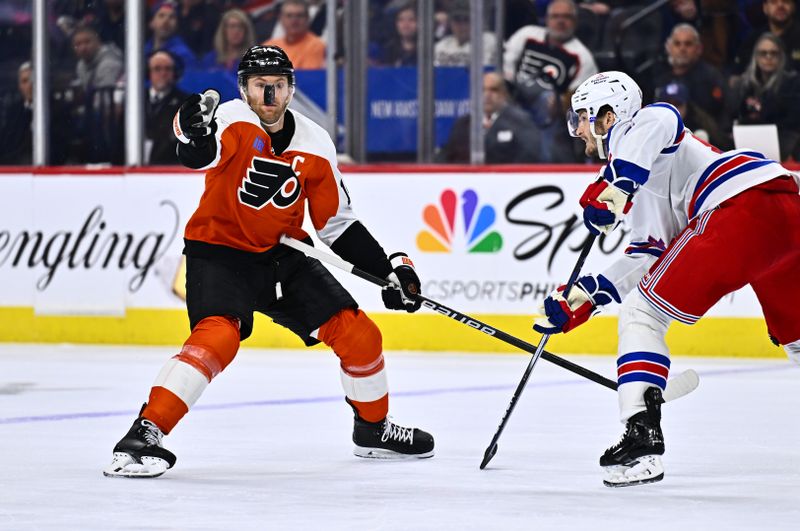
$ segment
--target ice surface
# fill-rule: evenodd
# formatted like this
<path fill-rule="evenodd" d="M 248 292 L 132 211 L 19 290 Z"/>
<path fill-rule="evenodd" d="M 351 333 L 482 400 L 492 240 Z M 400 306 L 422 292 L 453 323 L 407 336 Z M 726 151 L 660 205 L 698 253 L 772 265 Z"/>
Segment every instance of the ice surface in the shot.
<path fill-rule="evenodd" d="M 597 461 L 602 451 L 620 437 L 615 393 L 543 361 L 538 364 L 486 470 L 477 468 L 529 359 L 527 355 L 387 353 L 392 415 L 397 423 L 424 427 L 436 436 L 436 457 L 427 460 L 392 462 L 359 459 L 352 455 L 350 408 L 343 402 L 336 357 L 326 351 L 242 350 L 233 364 L 210 385 L 195 407 L 163 442 L 179 457 L 176 466 L 158 479 L 112 479 L 101 476 L 115 442 L 127 431 L 162 364 L 176 351 L 171 348 L 37 345 L 0 345 L 0 530 L 107 530 L 118 529 L 211 530 L 312 529 L 385 530 L 628 529 L 798 529 L 800 517 L 800 369 L 783 360 L 674 359 L 673 373 L 692 367 L 700 372 L 701 386 L 692 394 L 664 406 L 665 478 L 661 483 L 623 489 L 605 488 Z M 569 359 L 613 378 L 614 358 L 573 356 Z"/>

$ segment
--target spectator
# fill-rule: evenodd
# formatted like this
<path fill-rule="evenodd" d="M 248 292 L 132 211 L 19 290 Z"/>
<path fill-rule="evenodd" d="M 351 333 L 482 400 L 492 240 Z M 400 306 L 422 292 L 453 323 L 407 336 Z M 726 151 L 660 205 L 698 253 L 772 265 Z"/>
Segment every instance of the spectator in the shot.
<path fill-rule="evenodd" d="M 177 5 L 173 0 L 164 0 L 155 4 L 151 11 L 152 16 L 149 25 L 153 37 L 145 43 L 144 49 L 145 55 L 149 57 L 154 51 L 165 50 L 180 58 L 185 68 L 189 69 L 197 66 L 197 60 L 194 54 L 183 39 L 177 33 L 178 18 Z"/>
<path fill-rule="evenodd" d="M 310 20 L 309 3 L 305 0 L 284 0 L 280 12 L 280 22 L 285 32 L 284 37 L 271 39 L 265 42 L 264 45 L 274 45 L 284 49 L 297 70 L 308 69 L 322 69 L 325 64 L 325 42 L 309 30 Z"/>
<path fill-rule="evenodd" d="M 203 0 L 182 0 L 180 10 L 180 35 L 196 57 L 201 57 L 211 50 L 213 39 L 220 20 L 220 11 L 215 2 L 207 2 Z"/>
<path fill-rule="evenodd" d="M 124 51 L 125 47 L 125 17 L 124 0 L 103 0 L 102 4 L 98 7 L 97 26 L 99 35 L 102 42 L 115 44 L 119 49 Z"/>
<path fill-rule="evenodd" d="M 777 124 L 781 159 L 786 160 L 792 155 L 797 155 L 800 132 L 800 79 L 794 71 L 785 71 L 786 57 L 779 37 L 770 33 L 765 33 L 756 42 L 749 65 L 741 77 L 734 82 L 732 104 L 735 122 L 742 124 Z"/>
<path fill-rule="evenodd" d="M 583 81 L 598 71 L 592 53 L 574 36 L 578 9 L 572 0 L 555 0 L 547 6 L 546 27 L 531 25 L 521 28 L 508 40 L 504 57 L 504 70 L 506 78 L 514 82 L 518 91 L 524 94 L 529 90 L 551 89 L 561 95 L 571 93 Z"/>
<path fill-rule="evenodd" d="M 725 134 L 719 124 L 708 114 L 690 100 L 689 91 L 685 84 L 678 82 L 672 82 L 655 90 L 655 101 L 667 102 L 675 106 L 679 112 L 686 127 L 698 138 L 724 151 L 732 149 L 730 134 Z"/>
<path fill-rule="evenodd" d="M 124 124 L 121 113 L 121 93 L 116 89 L 123 75 L 124 65 L 121 51 L 112 43 L 102 44 L 95 29 L 87 25 L 81 25 L 75 31 L 72 38 L 74 52 L 78 60 L 76 67 L 76 84 L 80 89 L 77 95 L 75 108 L 76 118 L 74 124 L 76 148 L 79 150 L 78 161 L 88 163 L 120 162 L 122 155 L 122 139 Z"/>
<path fill-rule="evenodd" d="M 306 0 L 309 12 L 309 31 L 324 39 L 325 28 L 326 24 L 327 0 Z M 278 17 L 276 17 L 270 30 L 265 34 L 271 39 L 276 39 L 285 36 L 285 29 L 280 21 L 278 12 Z M 277 11 L 280 12 L 281 1 L 277 1 Z M 343 4 L 345 0 L 337 0 L 337 3 Z M 385 0 L 378 0 L 379 4 Z M 272 0 L 265 0 L 268 2 Z"/>
<path fill-rule="evenodd" d="M 241 58 L 250 47 L 256 44 L 254 27 L 248 16 L 244 11 L 237 9 L 231 9 L 224 13 L 213 39 L 213 49 L 202 59 L 202 67 L 207 68 L 218 68 L 228 71 L 235 72 Z"/>
<path fill-rule="evenodd" d="M 436 44 L 434 50 L 434 66 L 469 66 L 471 57 L 470 48 L 470 11 L 469 0 L 456 0 L 448 16 L 448 23 L 451 33 Z M 489 32 L 483 32 L 483 65 L 494 65 L 497 52 L 497 42 L 495 36 Z"/>
<path fill-rule="evenodd" d="M 124 63 L 122 53 L 113 43 L 103 44 L 96 30 L 89 25 L 81 25 L 74 32 L 72 38 L 73 49 L 78 60 L 76 67 L 77 84 L 85 91 L 92 89 L 114 87 L 122 76 L 124 68 Z"/>
<path fill-rule="evenodd" d="M 18 68 L 18 94 L 3 101 L 2 109 L 0 109 L 0 150 L 0 165 L 27 165 L 32 163 L 32 120 L 33 98 L 32 68 L 30 62 L 25 62 Z"/>
<path fill-rule="evenodd" d="M 156 51 L 148 60 L 148 76 L 150 84 L 145 104 L 145 127 L 146 131 L 145 152 L 150 156 L 145 158 L 149 164 L 178 164 L 176 153 L 177 140 L 173 131 L 173 119 L 181 105 L 188 95 L 176 87 L 181 74 L 179 61 L 167 51 Z"/>
<path fill-rule="evenodd" d="M 553 0 L 547 7 L 546 27 L 531 25 L 522 27 L 508 39 L 504 56 L 504 72 L 506 79 L 513 81 L 515 85 L 517 102 L 531 114 L 538 125 L 544 129 L 540 151 L 543 162 L 575 162 L 574 145 L 564 128 L 560 119 L 568 105 L 569 96 L 581 82 L 597 72 L 597 67 L 590 51 L 574 36 L 577 19 L 577 6 L 572 0 Z"/>
<path fill-rule="evenodd" d="M 502 76 L 495 72 L 487 72 L 483 78 L 483 93 L 484 115 L 483 119 L 485 162 L 489 164 L 516 163 L 531 163 L 539 161 L 537 149 L 540 142 L 538 129 L 526 112 L 512 102 L 506 83 Z M 441 162 L 458 163 L 470 163 L 470 116 L 466 115 L 458 119 L 453 125 L 450 136 L 439 157 Z"/>
<path fill-rule="evenodd" d="M 25 62 L 17 69 L 17 83 L 18 93 L 4 100 L 0 110 L 0 165 L 28 165 L 32 163 L 33 154 L 32 133 L 33 107 L 33 70 L 30 62 Z M 64 164 L 66 159 L 68 142 L 66 138 L 68 128 L 52 126 L 49 129 L 50 158 L 48 163 L 56 165 Z M 51 98 L 50 107 L 50 122 L 56 124 L 62 124 L 69 123 L 64 106 L 56 98 Z"/>
<path fill-rule="evenodd" d="M 374 63 L 385 66 L 415 66 L 417 62 L 417 24 L 416 7 L 414 3 L 405 3 L 395 12 L 394 21 L 394 35 L 381 47 L 373 48 L 370 55 Z"/>
<path fill-rule="evenodd" d="M 681 82 L 688 87 L 691 101 L 722 124 L 726 124 L 725 103 L 727 88 L 724 78 L 718 70 L 701 58 L 703 49 L 699 34 L 696 28 L 691 25 L 682 23 L 675 26 L 666 43 L 667 61 L 660 65 L 655 76 L 656 86 L 664 86 L 671 82 Z"/>
<path fill-rule="evenodd" d="M 787 68 L 796 71 L 800 72 L 800 25 L 795 21 L 796 9 L 796 0 L 763 0 L 763 11 L 766 18 L 766 24 L 756 27 L 742 44 L 737 55 L 733 71 L 740 74 L 750 63 L 751 55 L 756 42 L 763 33 L 769 32 L 779 37 L 786 55 Z"/>

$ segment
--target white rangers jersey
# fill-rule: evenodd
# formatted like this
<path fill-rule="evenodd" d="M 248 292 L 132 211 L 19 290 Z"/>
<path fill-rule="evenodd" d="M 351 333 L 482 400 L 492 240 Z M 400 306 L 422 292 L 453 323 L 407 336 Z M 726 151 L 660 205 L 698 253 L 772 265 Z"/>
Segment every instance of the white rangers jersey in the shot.
<path fill-rule="evenodd" d="M 800 186 L 800 176 L 791 173 L 779 164 L 754 151 L 736 150 L 723 153 L 696 138 L 685 128 L 680 114 L 671 104 L 656 103 L 640 109 L 633 117 L 613 125 L 608 135 L 609 162 L 603 169 L 603 176 L 610 182 L 632 180 L 639 187 L 633 198 L 633 206 L 623 223 L 631 230 L 631 240 L 623 256 L 602 273 L 613 283 L 622 297 L 631 291 L 669 244 L 694 218 L 747 189 L 780 176 L 792 175 Z"/>

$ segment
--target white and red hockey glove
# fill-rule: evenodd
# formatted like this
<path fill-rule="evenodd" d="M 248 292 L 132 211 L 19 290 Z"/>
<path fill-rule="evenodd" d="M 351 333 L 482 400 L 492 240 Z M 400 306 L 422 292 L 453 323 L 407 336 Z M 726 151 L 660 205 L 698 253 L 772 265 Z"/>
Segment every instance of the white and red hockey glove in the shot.
<path fill-rule="evenodd" d="M 540 310 L 546 316 L 536 320 L 532 328 L 539 333 L 546 334 L 566 333 L 587 321 L 601 307 L 613 301 L 620 303 L 621 299 L 618 292 L 610 280 L 602 275 L 593 276 L 587 274 L 576 281 L 568 296 L 568 300 L 563 297 L 564 285 L 558 288 L 546 298 Z"/>
<path fill-rule="evenodd" d="M 609 233 L 613 230 L 624 215 L 628 213 L 632 205 L 632 192 L 627 192 L 618 187 L 601 177 L 593 183 L 589 185 L 580 199 L 580 204 L 584 209 L 583 213 L 584 223 L 592 234 Z"/>
<path fill-rule="evenodd" d="M 173 119 L 173 131 L 177 139 L 184 144 L 188 144 L 193 140 L 203 139 L 215 134 L 217 127 L 214 117 L 221 98 L 220 93 L 213 89 L 208 89 L 201 94 L 192 94 L 184 101 Z"/>
<path fill-rule="evenodd" d="M 399 252 L 393 254 L 388 257 L 393 270 L 386 279 L 391 283 L 382 290 L 382 298 L 386 308 L 392 310 L 404 310 L 410 313 L 416 312 L 421 306 L 421 302 L 417 297 L 421 292 L 421 284 L 411 260 L 405 253 Z"/>

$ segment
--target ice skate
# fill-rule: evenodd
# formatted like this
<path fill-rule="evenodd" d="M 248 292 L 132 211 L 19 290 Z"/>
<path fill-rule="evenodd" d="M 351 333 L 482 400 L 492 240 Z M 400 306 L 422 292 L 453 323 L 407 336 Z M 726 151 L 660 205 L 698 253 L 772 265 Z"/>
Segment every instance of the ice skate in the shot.
<path fill-rule="evenodd" d="M 382 421 L 375 423 L 368 422 L 356 417 L 354 424 L 353 440 L 355 444 L 354 455 L 365 458 L 390 459 L 419 458 L 428 458 L 434 456 L 434 440 L 431 434 L 417 428 L 408 428 L 394 424 L 388 416 Z"/>
<path fill-rule="evenodd" d="M 600 459 L 600 464 L 604 469 L 605 474 L 604 485 L 611 487 L 622 487 L 656 482 L 663 479 L 664 472 L 660 456 L 665 452 L 663 435 L 660 425 L 660 406 L 662 395 L 660 388 L 651 387 L 645 391 L 644 398 L 647 409 L 634 415 L 627 421 L 625 433 L 617 444 L 607 449 Z"/>
<path fill-rule="evenodd" d="M 108 477 L 148 478 L 157 477 L 161 475 L 175 464 L 176 456 L 161 445 L 163 434 L 159 428 L 149 420 L 139 417 L 134 422 L 130 430 L 114 447 L 112 463 L 103 470 L 103 474 Z"/>

